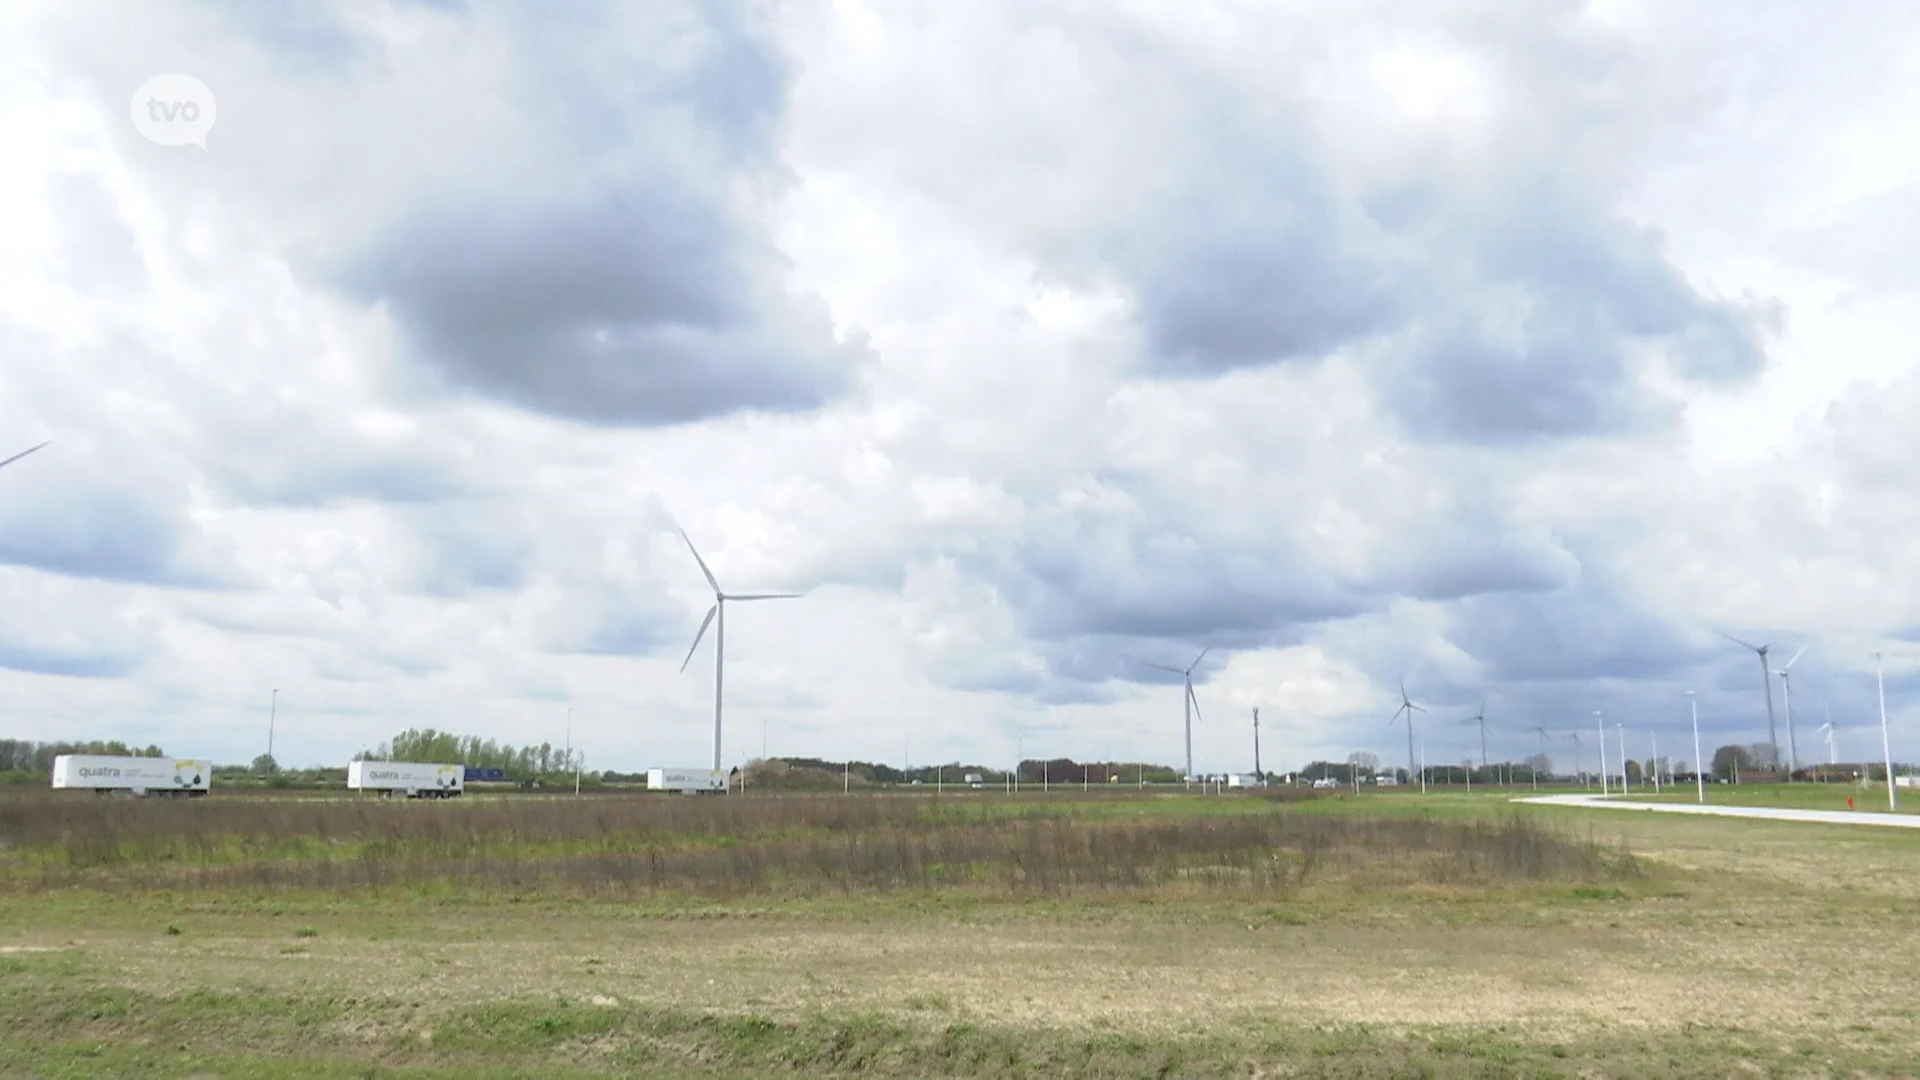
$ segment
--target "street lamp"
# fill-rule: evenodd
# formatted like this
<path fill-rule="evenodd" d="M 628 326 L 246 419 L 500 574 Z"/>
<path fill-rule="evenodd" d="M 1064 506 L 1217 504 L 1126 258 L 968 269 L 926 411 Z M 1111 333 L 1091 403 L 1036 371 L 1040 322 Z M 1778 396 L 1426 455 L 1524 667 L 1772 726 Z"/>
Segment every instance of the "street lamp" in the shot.
<path fill-rule="evenodd" d="M 1603 797 L 1609 794 L 1608 784 L 1609 782 L 1605 759 L 1604 721 L 1601 710 L 1594 710 L 1593 714 L 1596 718 L 1596 724 L 1598 735 L 1597 747 L 1599 756 L 1599 775 L 1601 783 Z"/>
<path fill-rule="evenodd" d="M 1627 753 L 1624 738 L 1624 728 L 1622 722 L 1616 722 L 1616 727 L 1620 748 L 1620 761 L 1623 772 L 1622 789 L 1622 794 L 1630 793 L 1630 779 L 1627 768 Z"/>
<path fill-rule="evenodd" d="M 1883 750 L 1890 811 L 1897 810 L 1896 787 L 1894 777 L 1885 701 L 1881 654 L 1876 652 L 1875 656 L 1878 705 L 1883 737 Z"/>
<path fill-rule="evenodd" d="M 1701 756 L 1701 747 L 1699 736 L 1697 714 L 1697 699 L 1695 691 L 1689 690 L 1684 692 L 1689 699 L 1695 754 L 1695 765 L 1697 793 L 1697 802 L 1704 804 L 1704 774 L 1705 764 Z"/>

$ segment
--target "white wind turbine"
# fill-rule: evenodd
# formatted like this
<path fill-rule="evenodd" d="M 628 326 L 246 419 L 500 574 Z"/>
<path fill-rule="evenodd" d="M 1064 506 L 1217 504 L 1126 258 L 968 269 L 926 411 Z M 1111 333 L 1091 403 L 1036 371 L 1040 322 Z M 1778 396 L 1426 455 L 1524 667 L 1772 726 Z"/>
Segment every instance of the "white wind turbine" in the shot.
<path fill-rule="evenodd" d="M 1404 713 L 1409 743 L 1409 774 L 1416 772 L 1415 755 L 1415 739 L 1413 729 L 1413 712 L 1427 712 L 1424 708 L 1412 703 L 1408 696 L 1402 679 L 1399 685 L 1402 696 L 1402 705 L 1396 709 L 1390 721 L 1390 726 L 1401 719 Z M 1426 779 L 1423 769 L 1419 773 L 1423 794 L 1426 789 Z"/>
<path fill-rule="evenodd" d="M 1804 644 L 1785 665 L 1775 673 L 1783 681 L 1783 701 L 1786 727 L 1789 739 L 1788 774 L 1787 778 L 1791 780 L 1793 772 L 1797 771 L 1797 750 L 1791 710 L 1790 667 L 1807 651 Z"/>
<path fill-rule="evenodd" d="M 1185 670 L 1146 661 L 1140 661 L 1146 666 L 1182 676 L 1184 683 L 1185 739 L 1185 781 L 1190 783 L 1193 777 L 1191 742 L 1191 729 L 1193 720 L 1199 711 L 1191 677 L 1192 673 L 1212 649 L 1208 645 Z"/>
<path fill-rule="evenodd" d="M 20 460 L 50 444 L 50 442 L 44 442 L 20 452 L 0 461 L 0 467 L 4 467 L 15 462 Z"/>
<path fill-rule="evenodd" d="M 1826 721 L 1819 730 L 1823 735 L 1829 751 L 1829 766 L 1838 766 L 1836 738 L 1837 732 L 1831 721 L 1830 707 L 1825 707 Z"/>
<path fill-rule="evenodd" d="M 683 528 L 679 530 L 715 595 L 715 604 L 710 608 L 702 622 L 681 669 L 685 671 L 709 624 L 717 621 L 714 720 L 714 747 L 713 770 L 718 773 L 722 768 L 722 723 L 724 656 L 724 604 L 729 601 L 745 601 L 787 598 L 798 598 L 801 594 L 780 593 L 770 594 L 725 594 Z"/>
<path fill-rule="evenodd" d="M 1777 768 L 1779 763 L 1779 750 L 1771 691 L 1771 669 L 1767 660 L 1771 644 L 1755 645 L 1721 631 L 1720 636 L 1756 652 L 1763 669 L 1763 689 L 1765 695 L 1769 733 L 1769 744 L 1774 761 L 1769 763 L 1769 768 Z"/>

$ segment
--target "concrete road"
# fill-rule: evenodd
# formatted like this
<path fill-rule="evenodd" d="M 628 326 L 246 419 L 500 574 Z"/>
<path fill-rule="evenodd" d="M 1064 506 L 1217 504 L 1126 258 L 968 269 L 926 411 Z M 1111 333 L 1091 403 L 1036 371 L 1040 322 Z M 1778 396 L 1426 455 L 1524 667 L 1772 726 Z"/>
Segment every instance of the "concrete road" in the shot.
<path fill-rule="evenodd" d="M 1653 803 L 1629 801 L 1618 797 L 1587 794 L 1565 794 L 1514 798 L 1513 802 L 1552 805 L 1736 817 L 1829 824 L 1870 825 L 1904 828 L 1920 828 L 1920 815 L 1856 811 L 1836 811 L 1688 803 Z"/>

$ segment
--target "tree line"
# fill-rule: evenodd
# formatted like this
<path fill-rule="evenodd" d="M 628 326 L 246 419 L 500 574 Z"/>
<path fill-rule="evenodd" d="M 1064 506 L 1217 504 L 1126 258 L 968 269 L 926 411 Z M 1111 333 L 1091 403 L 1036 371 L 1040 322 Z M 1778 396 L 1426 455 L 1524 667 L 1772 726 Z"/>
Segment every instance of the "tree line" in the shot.
<path fill-rule="evenodd" d="M 64 755 L 163 757 L 165 753 L 156 745 L 135 749 L 118 740 L 36 742 L 16 739 L 0 739 L 0 774 L 15 774 L 25 778 L 50 778 L 54 758 Z"/>
<path fill-rule="evenodd" d="M 572 774 L 584 759 L 581 751 L 555 747 L 547 742 L 517 747 L 491 739 L 439 731 L 429 728 L 403 731 L 374 749 L 357 752 L 353 760 L 402 761 L 429 763 L 456 763 L 475 768 L 499 768 L 511 778 L 529 779 L 551 774 Z"/>

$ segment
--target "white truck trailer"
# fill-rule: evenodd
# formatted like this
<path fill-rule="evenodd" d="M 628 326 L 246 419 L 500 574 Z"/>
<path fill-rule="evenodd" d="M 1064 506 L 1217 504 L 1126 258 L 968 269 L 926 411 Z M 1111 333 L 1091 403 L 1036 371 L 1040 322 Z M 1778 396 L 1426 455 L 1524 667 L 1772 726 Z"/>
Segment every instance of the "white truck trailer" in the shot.
<path fill-rule="evenodd" d="M 156 757 L 59 755 L 53 761 L 51 786 L 56 789 L 92 790 L 100 794 L 126 792 L 135 795 L 203 796 L 210 790 L 212 764 L 209 760 Z"/>
<path fill-rule="evenodd" d="M 463 765 L 376 761 L 354 761 L 349 764 L 347 782 L 348 790 L 377 792 L 386 797 L 400 792 L 409 798 L 450 798 L 460 796 L 464 790 L 465 769 Z"/>
<path fill-rule="evenodd" d="M 714 793 L 726 793 L 729 785 L 727 774 L 721 771 L 702 768 L 654 768 L 648 770 L 648 790 L 678 791 L 687 794 Z"/>

